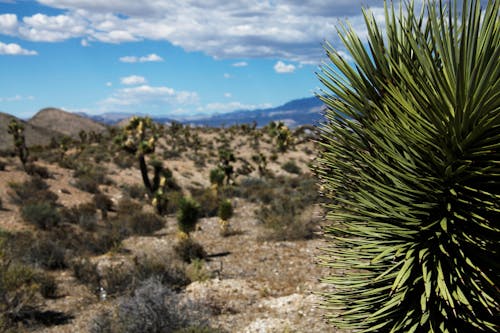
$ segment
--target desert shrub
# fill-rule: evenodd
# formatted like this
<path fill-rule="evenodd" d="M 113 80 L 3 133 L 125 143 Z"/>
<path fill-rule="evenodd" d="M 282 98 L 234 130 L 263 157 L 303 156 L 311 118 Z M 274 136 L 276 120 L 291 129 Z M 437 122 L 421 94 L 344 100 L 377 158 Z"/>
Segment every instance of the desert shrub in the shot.
<path fill-rule="evenodd" d="M 198 203 L 193 199 L 189 197 L 183 197 L 179 203 L 179 210 L 177 216 L 177 222 L 179 230 L 187 234 L 195 230 L 196 225 L 198 221 L 200 211 L 200 207 Z"/>
<path fill-rule="evenodd" d="M 168 203 L 166 211 L 167 214 L 172 214 L 176 213 L 179 209 L 179 204 L 183 197 L 183 195 L 181 191 L 173 190 L 168 192 L 166 195 Z"/>
<path fill-rule="evenodd" d="M 82 283 L 91 286 L 91 290 L 97 290 L 99 286 L 100 280 L 97 268 L 97 264 L 90 261 L 88 258 L 84 257 L 83 258 L 79 258 L 72 261 L 71 266 L 72 271 L 75 278 L 79 280 Z"/>
<path fill-rule="evenodd" d="M 197 242 L 191 238 L 183 238 L 177 242 L 174 246 L 174 251 L 182 261 L 187 262 L 192 262 L 193 260 L 204 259 L 206 258 L 207 254 L 202 245 Z"/>
<path fill-rule="evenodd" d="M 328 89 L 319 95 L 326 105 L 327 122 L 322 126 L 323 150 L 320 157 L 320 177 L 327 196 L 329 226 L 325 228 L 328 245 L 323 254 L 323 263 L 330 269 L 325 280 L 336 287 L 326 296 L 325 304 L 331 311 L 328 318 L 341 330 L 353 331 L 416 332 L 499 332 L 500 309 L 499 204 L 500 127 L 500 63 L 497 58 L 500 53 L 500 1 L 425 1 L 422 9 L 411 1 L 403 8 L 394 8 L 393 2 L 387 1 L 385 24 L 379 24 L 373 13 L 365 12 L 367 38 L 359 38 L 351 26 L 345 27 L 343 41 L 349 60 L 328 45 L 325 50 L 333 65 L 324 65 L 320 79 Z"/>
<path fill-rule="evenodd" d="M 75 186 L 80 190 L 95 194 L 99 192 L 99 185 L 103 184 L 108 185 L 112 184 L 106 175 L 106 171 L 102 168 L 94 167 L 87 165 L 80 165 L 73 173 L 73 177 L 77 180 L 75 180 Z"/>
<path fill-rule="evenodd" d="M 47 202 L 37 202 L 33 203 L 29 203 L 24 205 L 21 210 L 21 214 L 24 220 L 44 230 L 49 229 L 59 224 L 60 220 L 60 216 L 58 211 L 51 203 Z"/>
<path fill-rule="evenodd" d="M 57 296 L 58 286 L 56 281 L 54 277 L 50 275 L 45 272 L 41 271 L 36 274 L 35 273 L 34 280 L 38 286 L 38 290 L 43 297 L 46 298 L 56 298 Z"/>
<path fill-rule="evenodd" d="M 223 182 L 224 182 L 225 176 L 224 170 L 223 170 L 220 168 L 215 168 L 210 170 L 209 179 L 210 179 L 210 183 L 215 185 L 222 186 Z"/>
<path fill-rule="evenodd" d="M 34 163 L 27 163 L 25 169 L 27 173 L 33 176 L 39 177 L 45 179 L 53 177 L 46 167 L 41 166 Z"/>
<path fill-rule="evenodd" d="M 102 333 L 106 332 L 115 333 L 135 333 L 150 332 L 154 333 L 171 332 L 184 328 L 191 327 L 208 327 L 207 320 L 205 319 L 207 310 L 199 305 L 186 301 L 181 300 L 181 297 L 169 288 L 161 284 L 159 280 L 154 277 L 145 281 L 135 290 L 131 296 L 120 298 L 115 312 L 107 312 L 96 317 L 90 325 L 90 332 L 95 333 Z"/>
<path fill-rule="evenodd" d="M 218 208 L 218 198 L 217 191 L 212 188 L 196 188 L 191 190 L 191 194 L 194 200 L 199 203 L 200 207 L 200 217 L 211 217 L 216 216 Z"/>
<path fill-rule="evenodd" d="M 11 194 L 12 202 L 19 205 L 24 205 L 28 203 L 42 202 L 55 203 L 58 197 L 58 196 L 49 190 L 49 186 L 44 180 L 39 177 L 33 177 L 28 180 L 24 182 L 20 183 L 9 183 L 10 188 L 14 191 Z"/>
<path fill-rule="evenodd" d="M 297 174 L 297 175 L 301 174 L 301 170 L 299 166 L 295 163 L 296 162 L 291 160 L 289 161 L 288 161 L 281 166 L 282 169 L 289 173 L 293 174 Z"/>
<path fill-rule="evenodd" d="M 163 285 L 167 285 L 171 288 L 176 290 L 187 285 L 190 281 L 189 277 L 186 276 L 186 272 L 184 266 L 184 264 L 177 259 L 172 257 L 173 256 L 162 257 L 154 255 L 142 255 L 134 259 L 136 279 L 138 281 L 143 281 L 153 277 L 157 278 Z"/>
<path fill-rule="evenodd" d="M 25 257 L 31 264 L 42 267 L 48 269 L 61 269 L 67 267 L 65 256 L 66 249 L 62 245 L 59 240 L 54 240 L 42 235 L 38 235 L 33 241 L 29 247 L 25 256 Z"/>
<path fill-rule="evenodd" d="M 140 212 L 136 212 L 131 215 L 126 216 L 124 221 L 123 221 L 133 234 L 144 235 L 149 235 L 163 228 L 164 224 L 164 220 L 158 215 L 153 213 Z M 123 218 L 120 215 L 119 218 Z"/>
<path fill-rule="evenodd" d="M 85 230 L 90 231 L 95 231 L 97 224 L 97 213 L 95 204 L 92 202 L 87 203 L 82 203 L 75 207 L 67 208 L 62 208 L 60 211 L 61 217 L 61 221 L 65 223 L 77 224 Z"/>
<path fill-rule="evenodd" d="M 35 280 L 35 272 L 32 268 L 14 261 L 6 255 L 3 243 L 3 236 L 0 240 L 0 330 L 7 330 L 13 326 L 13 318 L 17 316 L 26 306 L 32 306 L 36 296 L 37 289 L 37 284 Z"/>
<path fill-rule="evenodd" d="M 313 219 L 311 214 L 304 214 L 306 209 L 301 202 L 296 199 L 291 199 L 287 197 L 282 196 L 275 198 L 270 205 L 266 205 L 256 212 L 256 217 L 268 230 L 265 239 L 280 240 L 294 240 L 309 239 L 314 236 L 314 232 L 318 230 L 317 220 Z"/>
<path fill-rule="evenodd" d="M 233 207 L 231 201 L 227 199 L 224 200 L 223 200 L 219 203 L 218 212 L 218 217 L 223 220 L 228 220 L 232 217 L 233 213 Z"/>
<path fill-rule="evenodd" d="M 4 171 L 7 164 L 4 160 L 0 160 L 0 171 Z"/>
<path fill-rule="evenodd" d="M 95 207 L 101 211 L 101 215 L 103 220 L 106 220 L 108 216 L 108 212 L 113 208 L 113 201 L 106 194 L 100 193 L 96 193 L 93 198 L 93 202 L 95 203 Z"/>
<path fill-rule="evenodd" d="M 139 211 L 142 211 L 142 205 L 133 200 L 130 199 L 125 197 L 120 200 L 117 205 L 116 209 L 117 211 L 117 215 L 122 215 L 124 216 L 132 214 Z"/>
<path fill-rule="evenodd" d="M 205 281 L 211 278 L 212 274 L 207 270 L 205 262 L 203 259 L 195 258 L 191 260 L 191 262 L 186 268 L 185 273 L 186 271 L 186 276 L 191 282 L 200 281 Z"/>
<path fill-rule="evenodd" d="M 133 184 L 129 185 L 124 185 L 123 188 L 124 191 L 130 198 L 140 200 L 144 200 L 147 194 L 146 190 L 142 184 Z"/>
<path fill-rule="evenodd" d="M 120 152 L 121 153 L 116 154 L 114 158 L 113 157 L 113 162 L 121 169 L 131 168 L 135 165 L 136 161 L 134 157 L 128 154 Z"/>

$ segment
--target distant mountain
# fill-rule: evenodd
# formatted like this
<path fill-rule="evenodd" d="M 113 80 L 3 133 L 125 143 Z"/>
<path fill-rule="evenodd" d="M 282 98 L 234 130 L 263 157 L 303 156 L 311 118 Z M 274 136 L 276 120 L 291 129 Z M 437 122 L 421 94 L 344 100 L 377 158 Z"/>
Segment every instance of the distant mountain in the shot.
<path fill-rule="evenodd" d="M 290 127 L 294 127 L 307 124 L 316 124 L 323 118 L 324 103 L 315 97 L 301 99 L 293 100 L 283 105 L 273 108 L 250 110 L 242 110 L 221 114 L 217 114 L 210 116 L 197 118 L 183 121 L 185 123 L 196 125 L 211 126 L 216 127 L 224 125 L 228 126 L 238 124 L 257 122 L 257 126 L 263 126 L 272 121 L 282 121 Z"/>
<path fill-rule="evenodd" d="M 78 137 L 79 132 L 83 130 L 87 132 L 93 131 L 97 133 L 105 132 L 106 128 L 103 124 L 77 114 L 68 112 L 55 108 L 46 108 L 41 110 L 30 119 L 28 123 L 34 126 L 44 128 L 69 136 L 76 138 Z"/>
<path fill-rule="evenodd" d="M 25 130 L 25 134 L 26 142 L 27 146 L 44 145 L 48 145 L 50 142 L 52 137 L 58 137 L 62 136 L 62 134 L 51 130 L 47 128 L 36 126 L 18 118 L 11 115 L 0 112 L 0 150 L 13 149 L 14 147 L 12 135 L 8 133 L 8 126 L 11 120 L 14 119 L 19 122 L 24 124 Z"/>
<path fill-rule="evenodd" d="M 218 127 L 224 125 L 228 126 L 237 124 L 250 123 L 256 122 L 258 127 L 266 125 L 271 121 L 284 121 L 289 127 L 294 127 L 306 124 L 315 124 L 322 119 L 322 112 L 324 108 L 324 104 L 316 97 L 310 97 L 301 99 L 293 100 L 283 105 L 272 108 L 252 110 L 240 110 L 208 116 L 199 116 L 183 119 L 174 119 L 169 117 L 157 116 L 151 118 L 158 123 L 169 123 L 175 120 L 185 124 L 203 126 Z M 90 115 L 83 113 L 78 114 L 104 124 L 122 126 L 132 115 L 145 116 L 145 114 L 121 113 L 106 113 L 99 115 Z"/>

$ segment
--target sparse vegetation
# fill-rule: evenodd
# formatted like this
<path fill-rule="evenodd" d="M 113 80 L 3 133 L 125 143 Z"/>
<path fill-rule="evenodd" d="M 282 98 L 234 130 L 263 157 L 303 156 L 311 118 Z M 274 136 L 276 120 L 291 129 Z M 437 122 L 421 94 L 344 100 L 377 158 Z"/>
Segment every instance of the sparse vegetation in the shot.
<path fill-rule="evenodd" d="M 232 316 L 253 308 L 263 295 L 260 290 L 267 290 L 266 297 L 276 297 L 297 291 L 304 278 L 291 258 L 307 252 L 290 253 L 287 244 L 274 241 L 293 238 L 268 237 L 274 230 L 264 223 L 258 223 L 259 211 L 266 207 L 270 208 L 276 194 L 293 193 L 301 181 L 290 177 L 279 165 L 268 158 L 276 147 L 275 142 L 267 142 L 262 129 L 246 125 L 233 126 L 223 129 L 173 124 L 173 127 L 154 124 L 155 129 L 147 128 L 145 140 L 157 133 L 153 152 L 144 155 L 150 182 L 155 183 L 155 168 L 165 179 L 164 198 L 162 215 L 147 204 L 153 199 L 143 182 L 136 152 L 131 154 L 122 148 L 127 138 L 119 127 L 100 133 L 78 132 L 70 137 L 56 136 L 49 147 L 30 147 L 29 161 L 43 161 L 38 165 L 28 163 L 27 167 L 40 165 L 40 170 L 24 174 L 15 163 L 18 157 L 13 152 L 0 151 L 0 160 L 5 162 L 4 170 L 0 172 L 0 181 L 12 181 L 0 189 L 0 201 L 6 209 L 0 209 L 0 223 L 13 230 L 5 237 L 6 259 L 16 267 L 24 267 L 19 272 L 33 274 L 24 284 L 32 288 L 21 310 L 5 317 L 12 332 L 51 330 L 50 325 L 66 325 L 55 330 L 71 330 L 90 324 L 81 322 L 93 308 L 105 312 L 95 320 L 95 329 L 122 331 L 128 324 L 117 316 L 119 305 L 124 299 L 128 302 L 148 279 L 154 279 L 177 295 L 182 308 L 191 302 L 203 304 L 203 320 L 195 313 L 181 313 L 189 321 L 175 332 L 223 332 L 208 326 L 208 319 L 229 332 L 243 330 L 242 323 L 234 322 L 227 326 Z M 239 284 L 255 278 L 254 287 L 259 289 L 258 296 L 247 299 Z M 211 293 L 210 288 L 228 283 L 226 289 L 239 299 L 227 299 L 218 292 Z M 219 221 L 231 221 L 238 229 L 228 228 L 219 237 Z M 305 165 L 297 150 L 293 152 L 295 161 L 305 171 Z M 264 161 L 257 162 L 251 158 L 260 153 Z M 285 151 L 278 159 L 285 162 L 289 156 Z M 295 209 L 302 216 L 309 207 Z M 281 279 L 276 279 L 274 274 L 285 272 Z M 262 262 L 274 269 L 261 269 Z M 74 313 L 74 318 L 58 310 Z M 306 202 L 317 200 L 313 194 Z M 268 256 L 271 251 L 281 256 Z M 174 224 L 177 216 L 180 221 L 179 225 Z"/>

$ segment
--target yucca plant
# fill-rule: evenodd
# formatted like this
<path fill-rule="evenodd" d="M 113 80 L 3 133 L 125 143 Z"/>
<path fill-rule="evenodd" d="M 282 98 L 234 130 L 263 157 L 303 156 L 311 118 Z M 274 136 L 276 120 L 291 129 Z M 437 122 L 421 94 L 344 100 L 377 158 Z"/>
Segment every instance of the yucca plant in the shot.
<path fill-rule="evenodd" d="M 398 8 L 385 3 L 385 28 L 379 27 L 371 11 L 364 11 L 368 42 L 363 42 L 349 25 L 339 27 L 339 36 L 352 59 L 347 59 L 328 44 L 325 48 L 331 64 L 323 65 L 318 76 L 326 88 L 317 94 L 328 106 L 320 140 L 322 150 L 318 162 L 322 192 L 330 199 L 327 205 L 329 226 L 324 229 L 328 244 L 321 258 L 322 263 L 330 267 L 331 274 L 323 280 L 332 285 L 332 291 L 326 294 L 324 304 L 331 322 L 339 328 L 364 332 L 498 332 L 500 319 L 499 264 L 500 216 L 500 40 L 499 1 L 489 1 L 484 9 L 478 0 L 463 0 L 460 5 L 451 0 L 446 7 L 441 1 L 426 1 L 417 12 L 412 1 Z"/>

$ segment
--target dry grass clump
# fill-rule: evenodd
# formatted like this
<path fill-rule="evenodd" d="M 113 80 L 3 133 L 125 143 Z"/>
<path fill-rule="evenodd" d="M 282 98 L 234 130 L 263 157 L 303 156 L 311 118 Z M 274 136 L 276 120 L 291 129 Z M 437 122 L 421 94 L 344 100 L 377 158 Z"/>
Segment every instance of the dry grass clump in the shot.
<path fill-rule="evenodd" d="M 208 314 L 207 309 L 198 304 L 183 299 L 171 289 L 167 286 L 163 285 L 157 278 L 151 278 L 142 282 L 139 287 L 135 290 L 131 296 L 125 296 L 119 299 L 118 304 L 114 311 L 110 311 L 99 315 L 95 317 L 89 328 L 91 333 L 110 333 L 125 332 L 129 333 L 150 332 L 217 332 L 209 327 L 207 318 Z"/>

